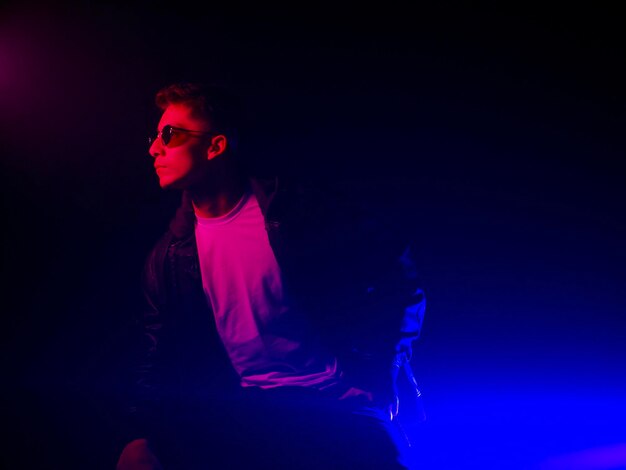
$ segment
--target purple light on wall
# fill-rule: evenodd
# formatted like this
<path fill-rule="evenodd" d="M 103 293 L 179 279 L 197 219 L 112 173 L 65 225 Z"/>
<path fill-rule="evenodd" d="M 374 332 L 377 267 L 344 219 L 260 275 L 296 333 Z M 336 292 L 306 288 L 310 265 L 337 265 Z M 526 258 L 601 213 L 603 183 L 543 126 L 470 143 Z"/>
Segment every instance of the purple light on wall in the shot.
<path fill-rule="evenodd" d="M 598 470 L 621 469 L 626 468 L 626 443 L 616 444 L 616 445 L 594 448 L 553 457 L 545 460 L 539 467 L 542 470 Z"/>

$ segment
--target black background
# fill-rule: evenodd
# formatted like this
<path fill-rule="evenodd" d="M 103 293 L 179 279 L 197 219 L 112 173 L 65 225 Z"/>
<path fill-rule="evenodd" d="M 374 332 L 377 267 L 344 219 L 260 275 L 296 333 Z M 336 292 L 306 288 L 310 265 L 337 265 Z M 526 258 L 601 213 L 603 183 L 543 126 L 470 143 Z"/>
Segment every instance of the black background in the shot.
<path fill-rule="evenodd" d="M 506 7 L 415 4 L 413 8 L 393 4 L 347 7 L 320 3 L 271 6 L 164 4 L 101 5 L 91 2 L 51 5 L 17 2 L 0 8 L 0 99 L 3 277 L 2 349 L 4 448 L 9 468 L 113 468 L 113 408 L 125 378 L 124 356 L 132 311 L 138 300 L 138 279 L 144 255 L 164 227 L 176 203 L 176 194 L 162 193 L 153 174 L 145 138 L 157 125 L 153 96 L 160 87 L 176 80 L 210 80 L 230 86 L 246 100 L 255 124 L 249 145 L 260 166 L 312 177 L 323 185 L 338 185 L 383 204 L 392 215 L 409 219 L 419 242 L 417 254 L 430 305 L 414 363 L 432 410 L 425 462 L 435 468 L 467 466 L 506 468 L 533 464 L 559 454 L 623 442 L 626 389 L 625 276 L 624 33 L 616 9 L 598 4 L 593 7 L 519 5 Z"/>

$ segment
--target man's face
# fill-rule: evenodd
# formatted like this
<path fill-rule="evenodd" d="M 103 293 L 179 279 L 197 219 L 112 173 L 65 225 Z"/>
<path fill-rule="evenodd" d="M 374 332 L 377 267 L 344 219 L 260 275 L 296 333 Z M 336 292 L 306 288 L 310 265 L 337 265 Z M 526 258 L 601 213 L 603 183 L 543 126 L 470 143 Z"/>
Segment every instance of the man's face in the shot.
<path fill-rule="evenodd" d="M 202 180 L 206 175 L 209 159 L 207 151 L 211 144 L 211 136 L 206 134 L 209 130 L 209 124 L 205 121 L 193 116 L 189 107 L 182 104 L 173 104 L 168 106 L 162 115 L 158 125 L 158 131 L 161 132 L 165 126 L 170 126 L 198 132 L 188 133 L 190 132 L 173 131 L 170 141 L 166 146 L 161 137 L 155 139 L 149 149 L 150 155 L 154 157 L 154 165 L 161 188 L 187 189 Z"/>

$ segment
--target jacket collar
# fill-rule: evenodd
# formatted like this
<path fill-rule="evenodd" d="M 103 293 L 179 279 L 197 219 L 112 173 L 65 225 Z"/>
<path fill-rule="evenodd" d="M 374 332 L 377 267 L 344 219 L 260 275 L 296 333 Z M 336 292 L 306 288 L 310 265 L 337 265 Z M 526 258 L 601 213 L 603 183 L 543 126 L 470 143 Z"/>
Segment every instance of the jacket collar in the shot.
<path fill-rule="evenodd" d="M 189 236 L 193 233 L 195 226 L 195 214 L 193 208 L 191 197 L 187 191 L 183 191 L 180 205 L 170 223 L 169 228 L 176 239 L 183 239 Z M 269 208 L 278 191 L 278 177 L 271 178 L 250 178 L 249 181 L 250 186 L 257 199 L 263 215 L 267 218 Z"/>

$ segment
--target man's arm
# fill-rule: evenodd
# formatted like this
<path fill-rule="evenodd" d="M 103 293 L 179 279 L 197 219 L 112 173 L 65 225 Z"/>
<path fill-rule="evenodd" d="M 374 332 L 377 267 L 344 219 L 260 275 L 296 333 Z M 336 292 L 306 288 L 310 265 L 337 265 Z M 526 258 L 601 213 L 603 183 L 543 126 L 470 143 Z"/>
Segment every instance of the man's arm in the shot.
<path fill-rule="evenodd" d="M 411 247 L 407 246 L 398 260 L 400 267 L 406 286 L 405 288 L 407 292 L 401 295 L 406 296 L 404 302 L 402 319 L 399 332 L 399 336 L 395 348 L 395 352 L 406 356 L 406 361 L 412 358 L 412 343 L 420 337 L 426 306 L 426 301 L 425 294 L 420 284 L 418 274 Z"/>
<path fill-rule="evenodd" d="M 120 435 L 121 445 L 125 447 L 121 453 L 118 465 L 119 469 L 147 468 L 158 469 L 158 466 L 144 467 L 137 463 L 156 461 L 150 446 L 156 422 L 159 397 L 159 348 L 161 340 L 163 299 L 159 292 L 159 272 L 163 264 L 159 259 L 163 250 L 157 248 L 168 241 L 162 239 L 147 257 L 142 274 L 143 304 L 140 314 L 136 316 L 134 323 L 135 329 L 131 368 L 132 376 L 125 406 L 125 416 Z"/>
<path fill-rule="evenodd" d="M 410 372 L 411 376 L 410 361 L 413 355 L 413 343 L 419 338 L 422 328 L 426 306 L 426 298 L 420 282 L 415 262 L 410 245 L 407 245 L 397 260 L 397 272 L 390 275 L 397 289 L 394 295 L 400 298 L 402 314 L 400 327 L 394 340 L 393 353 L 389 366 L 389 387 L 388 408 L 391 419 L 395 418 L 399 411 L 399 402 L 397 380 L 401 370 Z M 413 376 L 408 378 L 413 380 Z"/>
<path fill-rule="evenodd" d="M 394 243 L 392 234 L 384 232 L 372 237 L 368 245 L 373 249 L 364 251 L 367 260 L 365 265 L 370 273 L 365 296 L 350 312 L 352 328 L 345 333 L 350 339 L 350 352 L 346 357 L 350 372 L 358 388 L 371 392 L 374 406 L 385 409 L 393 419 L 397 414 L 399 405 L 397 381 L 404 365 L 412 359 L 414 342 L 420 337 L 426 306 L 426 299 L 413 254 L 408 243 Z"/>

